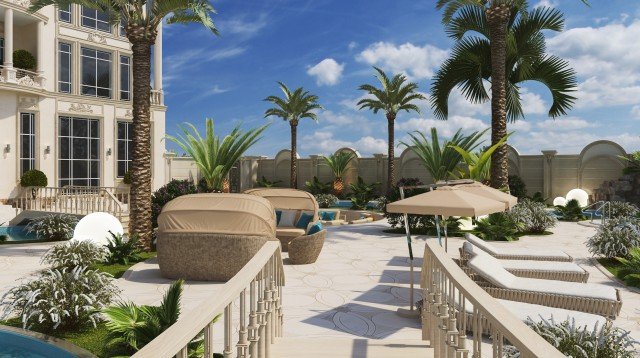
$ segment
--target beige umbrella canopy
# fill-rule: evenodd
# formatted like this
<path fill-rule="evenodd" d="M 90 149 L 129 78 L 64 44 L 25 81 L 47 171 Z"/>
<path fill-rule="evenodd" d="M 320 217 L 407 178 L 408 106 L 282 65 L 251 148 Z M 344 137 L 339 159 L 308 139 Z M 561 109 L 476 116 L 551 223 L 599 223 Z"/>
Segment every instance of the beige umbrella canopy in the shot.
<path fill-rule="evenodd" d="M 461 216 L 472 217 L 486 215 L 491 213 L 500 212 L 505 210 L 505 203 L 461 189 L 457 186 L 443 186 L 431 191 L 404 199 L 388 204 L 386 208 L 388 212 L 395 213 L 422 215 L 440 215 L 444 217 Z"/>
<path fill-rule="evenodd" d="M 502 191 L 485 185 L 479 182 L 474 182 L 474 183 L 459 185 L 455 187 L 464 191 L 498 201 L 503 202 L 505 205 L 504 209 L 509 209 L 516 205 L 519 200 L 515 197 Z"/>

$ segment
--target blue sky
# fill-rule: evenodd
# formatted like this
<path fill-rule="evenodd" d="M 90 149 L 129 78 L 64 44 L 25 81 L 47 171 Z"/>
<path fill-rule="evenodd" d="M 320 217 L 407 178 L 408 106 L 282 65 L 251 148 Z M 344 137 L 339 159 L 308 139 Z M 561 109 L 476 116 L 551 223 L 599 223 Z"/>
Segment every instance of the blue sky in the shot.
<path fill-rule="evenodd" d="M 431 78 L 447 55 L 453 43 L 445 35 L 433 0 L 366 1 L 362 0 L 276 0 L 214 1 L 218 14 L 214 19 L 222 35 L 218 37 L 195 25 L 164 25 L 164 70 L 167 111 L 167 133 L 176 134 L 180 123 L 187 121 L 203 129 L 205 117 L 214 118 L 218 134 L 224 135 L 240 122 L 246 129 L 270 122 L 262 116 L 269 104 L 261 100 L 271 94 L 281 95 L 275 81 L 282 81 L 292 88 L 301 86 L 318 95 L 325 109 L 319 112 L 319 122 L 304 120 L 299 124 L 298 145 L 300 155 L 328 154 L 343 146 L 353 147 L 363 154 L 386 153 L 386 121 L 383 116 L 357 110 L 355 104 L 363 94 L 356 88 L 363 83 L 376 83 L 371 66 L 376 65 L 387 71 L 404 73 L 420 85 L 420 91 L 428 94 Z M 640 149 L 640 77 L 640 1 L 618 0 L 591 0 L 592 6 L 587 8 L 578 0 L 533 0 L 530 6 L 554 6 L 564 11 L 567 25 L 564 33 L 548 33 L 548 52 L 568 59 L 579 75 L 578 102 L 568 116 L 553 120 L 546 116 L 550 103 L 548 93 L 538 84 L 526 85 L 523 95 L 526 119 L 510 125 L 508 129 L 517 131 L 508 141 L 522 154 L 538 154 L 545 149 L 555 149 L 562 153 L 578 153 L 586 144 L 599 139 L 613 140 L 629 151 Z M 435 125 L 445 138 L 460 128 L 467 132 L 488 128 L 490 103 L 472 105 L 457 94 L 450 99 L 451 114 L 448 121 L 436 121 L 427 102 L 421 103 L 422 113 L 400 113 L 396 126 L 396 138 L 402 140 L 408 131 L 426 131 Z M 290 130 L 287 122 L 274 118 L 263 140 L 248 154 L 273 156 L 280 150 L 289 147 Z"/>

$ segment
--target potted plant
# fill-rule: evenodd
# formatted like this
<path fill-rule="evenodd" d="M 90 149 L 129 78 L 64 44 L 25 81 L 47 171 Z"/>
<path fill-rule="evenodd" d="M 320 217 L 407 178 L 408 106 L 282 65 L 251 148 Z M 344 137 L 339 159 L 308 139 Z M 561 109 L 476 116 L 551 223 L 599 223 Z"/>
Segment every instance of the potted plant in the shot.
<path fill-rule="evenodd" d="M 38 187 L 46 187 L 48 183 L 47 176 L 40 170 L 33 169 L 27 171 L 22 175 L 20 180 L 20 184 L 22 188 L 26 188 L 31 187 L 32 197 L 35 200 Z"/>
<path fill-rule="evenodd" d="M 37 64 L 36 58 L 28 51 L 23 49 L 19 49 L 14 51 L 13 56 L 13 66 L 16 68 L 26 70 L 33 70 L 36 68 Z"/>

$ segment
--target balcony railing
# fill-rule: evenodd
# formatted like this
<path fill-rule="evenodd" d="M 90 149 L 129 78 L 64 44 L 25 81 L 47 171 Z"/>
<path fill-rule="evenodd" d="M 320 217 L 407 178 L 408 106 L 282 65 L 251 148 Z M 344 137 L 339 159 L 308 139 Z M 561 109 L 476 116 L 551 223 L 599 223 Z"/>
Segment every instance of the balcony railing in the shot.
<path fill-rule="evenodd" d="M 151 90 L 151 98 L 150 100 L 152 105 L 164 105 L 163 91 L 161 90 Z"/>
<path fill-rule="evenodd" d="M 456 357 L 505 357 L 505 346 L 510 345 L 518 349 L 522 358 L 537 357 L 560 358 L 565 356 L 512 314 L 495 299 L 473 282 L 434 240 L 427 240 L 424 257 L 422 284 L 424 291 L 423 318 L 423 339 L 430 340 L 435 358 Z M 483 349 L 491 351 L 490 355 L 483 354 Z"/>
<path fill-rule="evenodd" d="M 188 344 L 204 330 L 205 357 L 213 357 L 214 323 L 215 318 L 224 315 L 223 326 L 223 337 L 219 337 L 222 344 L 224 357 L 252 357 L 261 358 L 270 356 L 270 346 L 282 333 L 283 315 L 281 302 L 284 274 L 279 243 L 271 241 L 264 244 L 258 252 L 236 275 L 216 292 L 220 293 L 210 297 L 193 310 L 182 315 L 178 321 L 135 354 L 131 358 L 144 358 L 148 357 L 161 358 L 177 357 L 182 358 L 188 357 Z M 236 337 L 237 343 L 233 342 Z"/>
<path fill-rule="evenodd" d="M 32 71 L 22 69 L 14 68 L 9 68 L 3 67 L 0 72 L 0 83 L 4 83 L 15 84 L 19 86 L 24 87 L 38 89 L 45 89 L 45 78 L 37 73 Z"/>

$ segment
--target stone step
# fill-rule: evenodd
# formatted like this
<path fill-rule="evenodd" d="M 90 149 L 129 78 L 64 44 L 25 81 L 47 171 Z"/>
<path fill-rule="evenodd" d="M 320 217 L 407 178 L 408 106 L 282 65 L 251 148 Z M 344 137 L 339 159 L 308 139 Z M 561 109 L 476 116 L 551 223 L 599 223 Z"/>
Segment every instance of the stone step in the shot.
<path fill-rule="evenodd" d="M 330 338 L 300 337 L 292 338 L 284 337 L 276 339 L 276 343 L 271 347 L 271 356 L 281 358 L 315 357 L 322 358 L 328 357 L 337 358 L 395 358 L 416 357 L 427 358 L 434 357 L 433 350 L 426 341 L 408 340 L 379 340 L 360 338 L 348 339 L 350 338 Z"/>

